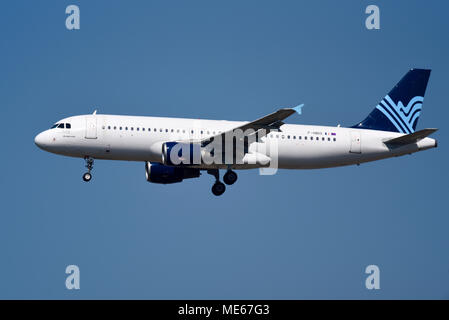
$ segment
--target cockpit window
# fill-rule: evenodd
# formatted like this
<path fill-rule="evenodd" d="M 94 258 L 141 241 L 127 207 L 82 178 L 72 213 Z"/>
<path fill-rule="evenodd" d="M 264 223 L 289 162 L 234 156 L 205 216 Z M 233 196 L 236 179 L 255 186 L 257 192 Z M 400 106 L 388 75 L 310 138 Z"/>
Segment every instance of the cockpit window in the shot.
<path fill-rule="evenodd" d="M 52 125 L 50 129 L 58 128 L 62 128 L 62 129 L 66 128 L 67 129 L 71 129 L 71 124 L 69 123 L 57 123 L 53 125 L 53 127 Z"/>

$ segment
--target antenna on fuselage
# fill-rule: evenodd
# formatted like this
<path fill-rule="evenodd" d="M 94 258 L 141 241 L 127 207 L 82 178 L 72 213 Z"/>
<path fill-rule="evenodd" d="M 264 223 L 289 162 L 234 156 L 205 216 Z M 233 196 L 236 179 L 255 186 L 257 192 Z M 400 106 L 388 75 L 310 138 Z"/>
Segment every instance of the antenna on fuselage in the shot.
<path fill-rule="evenodd" d="M 96 109 L 93 113 L 93 115 L 96 115 L 97 114 L 97 110 Z"/>

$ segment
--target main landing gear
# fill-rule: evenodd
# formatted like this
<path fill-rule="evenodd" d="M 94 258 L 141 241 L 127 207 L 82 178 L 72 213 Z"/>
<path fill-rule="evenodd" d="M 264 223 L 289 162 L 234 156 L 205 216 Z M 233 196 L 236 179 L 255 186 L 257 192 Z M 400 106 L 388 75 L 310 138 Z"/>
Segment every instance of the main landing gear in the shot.
<path fill-rule="evenodd" d="M 219 170 L 217 169 L 210 169 L 212 170 L 207 170 L 207 173 L 212 175 L 214 176 L 216 180 L 213 186 L 212 187 L 212 192 L 215 196 L 219 196 L 223 194 L 225 192 L 226 188 L 225 184 L 230 185 L 234 184 L 237 180 L 237 175 L 234 171 L 230 170 L 227 171 L 223 177 L 223 179 L 224 183 L 220 182 L 219 177 Z"/>
<path fill-rule="evenodd" d="M 83 179 L 85 182 L 89 182 L 92 178 L 91 170 L 93 169 L 94 159 L 90 157 L 87 156 L 84 158 L 86 163 L 86 167 L 88 170 L 88 172 L 84 173 L 83 178 Z"/>
<path fill-rule="evenodd" d="M 238 176 L 237 175 L 234 171 L 230 170 L 229 170 L 224 174 L 223 179 L 223 181 L 228 185 L 230 185 L 234 184 L 237 180 Z"/>

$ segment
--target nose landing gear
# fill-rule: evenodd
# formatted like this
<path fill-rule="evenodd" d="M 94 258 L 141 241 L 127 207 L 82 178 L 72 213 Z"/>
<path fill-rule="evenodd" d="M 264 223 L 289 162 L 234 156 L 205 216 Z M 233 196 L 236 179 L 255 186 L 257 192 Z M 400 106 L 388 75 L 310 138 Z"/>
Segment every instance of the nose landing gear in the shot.
<path fill-rule="evenodd" d="M 83 178 L 83 179 L 85 182 L 89 182 L 92 178 L 91 170 L 93 169 L 94 159 L 90 157 L 87 156 L 84 158 L 86 163 L 86 167 L 88 170 L 88 172 L 84 173 Z"/>
<path fill-rule="evenodd" d="M 86 172 L 85 174 L 84 172 L 83 179 L 85 182 L 89 182 L 90 181 L 92 177 L 91 173 Z"/>

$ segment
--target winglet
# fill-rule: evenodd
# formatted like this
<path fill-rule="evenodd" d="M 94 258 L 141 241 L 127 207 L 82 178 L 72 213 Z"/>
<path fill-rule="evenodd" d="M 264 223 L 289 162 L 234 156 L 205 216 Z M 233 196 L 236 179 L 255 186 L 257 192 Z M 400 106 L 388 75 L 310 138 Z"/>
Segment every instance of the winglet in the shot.
<path fill-rule="evenodd" d="M 302 109 L 304 106 L 304 104 L 301 104 L 291 109 L 295 110 L 294 111 L 300 115 L 302 114 Z"/>

